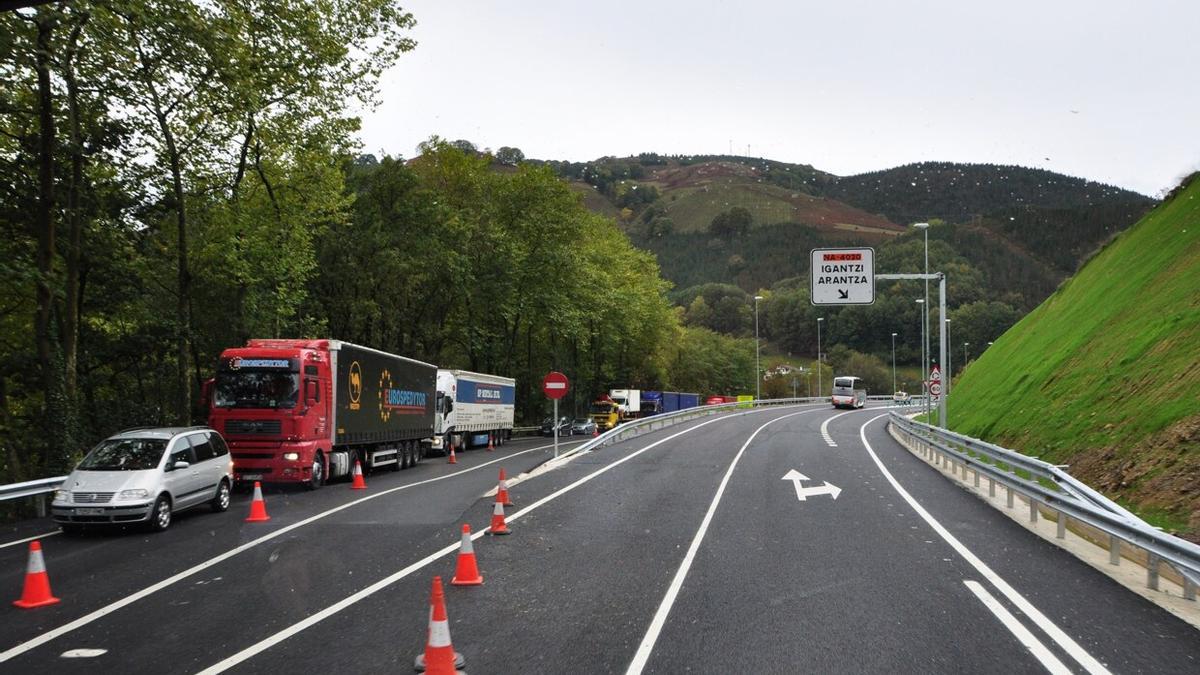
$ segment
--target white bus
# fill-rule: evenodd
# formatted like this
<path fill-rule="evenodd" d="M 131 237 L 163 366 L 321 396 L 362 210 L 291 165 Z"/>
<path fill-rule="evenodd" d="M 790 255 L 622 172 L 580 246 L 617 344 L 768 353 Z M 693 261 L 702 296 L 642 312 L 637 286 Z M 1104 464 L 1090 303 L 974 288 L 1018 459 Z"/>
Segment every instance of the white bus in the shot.
<path fill-rule="evenodd" d="M 852 376 L 835 377 L 831 399 L 834 408 L 864 408 L 867 398 L 867 392 L 861 378 Z"/>

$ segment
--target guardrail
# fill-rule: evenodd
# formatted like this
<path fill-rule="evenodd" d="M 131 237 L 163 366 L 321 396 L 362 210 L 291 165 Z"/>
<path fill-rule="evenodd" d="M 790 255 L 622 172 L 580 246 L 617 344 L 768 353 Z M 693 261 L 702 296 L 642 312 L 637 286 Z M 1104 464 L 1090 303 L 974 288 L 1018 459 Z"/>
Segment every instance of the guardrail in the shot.
<path fill-rule="evenodd" d="M 47 507 L 45 495 L 51 493 L 56 489 L 66 480 L 67 476 L 59 476 L 0 486 L 0 501 L 4 501 L 30 497 L 35 497 L 35 506 L 38 517 L 43 517 L 47 515 Z"/>
<path fill-rule="evenodd" d="M 1044 506 L 1055 513 L 1058 539 L 1065 538 L 1068 521 L 1073 519 L 1109 536 L 1109 564 L 1120 565 L 1122 543 L 1142 549 L 1147 555 L 1147 587 L 1158 591 L 1161 562 L 1176 570 L 1182 579 L 1183 595 L 1188 600 L 1196 601 L 1196 589 L 1200 582 L 1200 546 L 1158 530 L 1065 472 L 1062 467 L 984 441 L 910 419 L 892 411 L 890 421 L 892 427 L 915 443 L 917 452 L 938 465 L 949 464 L 952 474 L 957 474 L 961 467 L 963 480 L 967 480 L 967 470 L 974 472 L 974 485 L 979 488 L 981 476 L 988 478 L 989 495 L 995 498 L 995 484 L 1000 483 L 1007 488 L 1007 507 L 1014 508 L 1014 492 L 1029 501 L 1030 522 L 1037 522 L 1040 507 Z"/>

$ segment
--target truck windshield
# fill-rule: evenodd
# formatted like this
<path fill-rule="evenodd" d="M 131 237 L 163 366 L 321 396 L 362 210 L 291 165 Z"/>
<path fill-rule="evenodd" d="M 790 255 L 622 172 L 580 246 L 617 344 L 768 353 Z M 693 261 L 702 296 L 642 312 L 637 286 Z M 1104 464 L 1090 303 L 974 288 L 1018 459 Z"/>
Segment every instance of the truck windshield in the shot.
<path fill-rule="evenodd" d="M 214 403 L 215 407 L 234 408 L 293 408 L 296 404 L 299 392 L 299 378 L 297 373 L 271 370 L 240 370 L 235 372 L 222 372 L 217 375 L 214 391 Z"/>
<path fill-rule="evenodd" d="M 134 471 L 156 469 L 166 447 L 166 439 L 130 438 L 105 440 L 90 452 L 78 466 L 79 470 L 106 471 Z"/>

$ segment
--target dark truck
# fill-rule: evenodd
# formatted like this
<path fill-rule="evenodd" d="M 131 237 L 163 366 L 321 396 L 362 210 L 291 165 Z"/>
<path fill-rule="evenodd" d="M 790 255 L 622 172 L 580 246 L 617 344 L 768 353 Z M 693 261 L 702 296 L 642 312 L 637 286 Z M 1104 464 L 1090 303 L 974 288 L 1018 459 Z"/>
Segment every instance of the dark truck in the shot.
<path fill-rule="evenodd" d="M 250 340 L 245 347 L 226 349 L 219 358 L 217 374 L 206 393 L 210 401 L 210 425 L 224 434 L 233 455 L 235 478 L 240 481 L 298 482 L 315 489 L 331 477 L 349 476 L 357 459 L 367 471 L 387 465 L 398 471 L 414 465 L 424 456 L 433 433 L 437 367 L 416 360 L 336 340 Z"/>

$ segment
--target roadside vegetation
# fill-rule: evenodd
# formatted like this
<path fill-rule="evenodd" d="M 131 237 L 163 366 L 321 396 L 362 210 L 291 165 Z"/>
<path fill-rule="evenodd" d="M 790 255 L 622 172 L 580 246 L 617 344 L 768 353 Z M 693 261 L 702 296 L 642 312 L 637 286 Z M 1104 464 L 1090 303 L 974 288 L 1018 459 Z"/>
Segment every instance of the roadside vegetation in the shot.
<path fill-rule="evenodd" d="M 1195 174 L 1158 207 L 1108 245 L 1047 300 L 1007 332 L 966 369 L 949 400 L 950 425 L 957 431 L 997 442 L 1052 462 L 1070 465 L 1072 474 L 1164 523 L 1195 538 L 1200 534 L 1200 337 L 1200 180 Z"/>

